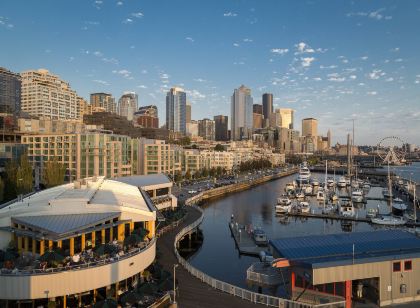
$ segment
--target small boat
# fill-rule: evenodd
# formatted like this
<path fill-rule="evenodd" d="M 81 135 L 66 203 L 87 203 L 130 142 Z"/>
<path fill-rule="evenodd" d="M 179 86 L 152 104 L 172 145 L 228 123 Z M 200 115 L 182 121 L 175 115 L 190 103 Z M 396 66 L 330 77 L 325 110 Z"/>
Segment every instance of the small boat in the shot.
<path fill-rule="evenodd" d="M 319 182 L 317 178 L 314 178 L 313 180 L 312 178 L 311 185 L 315 187 L 318 186 L 319 186 Z"/>
<path fill-rule="evenodd" d="M 278 198 L 277 201 L 275 208 L 276 213 L 290 213 L 292 208 L 291 201 L 287 196 L 288 195 L 282 195 L 282 197 Z"/>
<path fill-rule="evenodd" d="M 408 207 L 407 205 L 403 203 L 397 202 L 392 204 L 392 213 L 397 216 L 403 216 Z"/>
<path fill-rule="evenodd" d="M 393 226 L 402 225 L 406 224 L 406 220 L 402 217 L 386 216 L 382 216 L 377 218 L 372 218 L 371 221 L 372 223 L 382 225 L 391 225 Z"/>
<path fill-rule="evenodd" d="M 309 183 L 311 174 L 306 162 L 305 162 L 300 165 L 299 173 L 297 177 L 297 182 L 300 184 L 305 183 Z"/>
<path fill-rule="evenodd" d="M 365 190 L 370 190 L 371 186 L 369 182 L 364 182 L 362 187 L 364 191 Z"/>
<path fill-rule="evenodd" d="M 327 178 L 327 187 L 330 187 L 331 188 L 335 186 L 335 181 L 333 179 L 329 178 L 328 180 Z"/>
<path fill-rule="evenodd" d="M 373 218 L 377 216 L 378 214 L 378 210 L 374 208 L 369 208 L 366 213 L 366 217 L 371 218 Z"/>
<path fill-rule="evenodd" d="M 309 184 L 304 184 L 302 187 L 302 189 L 305 195 L 311 195 L 313 193 L 313 189 L 311 185 Z"/>
<path fill-rule="evenodd" d="M 277 199 L 277 205 L 289 205 L 291 204 L 291 200 L 289 199 L 287 195 L 283 194 L 282 196 Z"/>
<path fill-rule="evenodd" d="M 316 197 L 317 201 L 324 201 L 326 199 L 325 192 L 322 190 L 318 190 L 317 193 Z"/>
<path fill-rule="evenodd" d="M 258 245 L 267 245 L 268 241 L 266 234 L 262 229 L 256 229 L 251 231 L 254 242 Z"/>
<path fill-rule="evenodd" d="M 300 191 L 296 193 L 296 198 L 299 199 L 304 199 L 305 197 L 305 195 L 303 191 Z"/>
<path fill-rule="evenodd" d="M 356 190 L 352 192 L 352 194 L 351 198 L 353 202 L 357 203 L 361 203 L 365 200 L 364 199 L 362 192 L 360 190 Z"/>
<path fill-rule="evenodd" d="M 346 181 L 345 177 L 340 177 L 337 183 L 337 186 L 340 188 L 345 188 L 347 184 L 346 185 Z"/>
<path fill-rule="evenodd" d="M 354 217 L 355 215 L 355 211 L 352 202 L 349 200 L 343 200 L 339 205 L 339 214 L 344 217 Z"/>
<path fill-rule="evenodd" d="M 285 187 L 285 191 L 287 191 L 285 192 L 294 191 L 296 186 L 295 187 L 294 183 L 287 183 Z"/>
<path fill-rule="evenodd" d="M 302 213 L 309 213 L 310 211 L 310 207 L 309 203 L 305 201 L 302 201 L 298 203 L 298 211 Z"/>

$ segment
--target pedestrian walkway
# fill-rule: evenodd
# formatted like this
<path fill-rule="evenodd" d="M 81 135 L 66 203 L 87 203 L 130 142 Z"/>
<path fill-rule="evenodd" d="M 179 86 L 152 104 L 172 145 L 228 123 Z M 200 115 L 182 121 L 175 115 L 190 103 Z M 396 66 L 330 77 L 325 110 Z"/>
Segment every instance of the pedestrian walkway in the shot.
<path fill-rule="evenodd" d="M 178 282 L 178 291 L 176 299 L 178 306 L 182 308 L 195 307 L 205 308 L 224 307 L 242 308 L 253 307 L 266 307 L 265 305 L 255 304 L 216 290 L 189 274 L 182 266 L 178 266 L 176 270 L 176 278 Z M 157 243 L 157 249 L 160 255 L 159 262 L 167 271 L 173 272 L 173 264 L 177 263 L 177 260 L 173 250 L 175 237 L 176 235 L 181 229 L 197 220 L 201 214 L 199 211 L 191 207 L 187 207 L 187 218 L 179 226 L 160 237 Z"/>

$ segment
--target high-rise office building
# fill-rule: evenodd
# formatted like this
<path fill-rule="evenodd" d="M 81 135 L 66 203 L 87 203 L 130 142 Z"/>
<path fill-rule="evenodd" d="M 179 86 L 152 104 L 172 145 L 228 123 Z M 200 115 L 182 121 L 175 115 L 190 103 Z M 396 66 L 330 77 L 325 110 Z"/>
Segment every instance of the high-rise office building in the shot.
<path fill-rule="evenodd" d="M 16 114 L 20 112 L 21 106 L 21 77 L 19 74 L 9 71 L 4 68 L 0 67 L 0 114 Z"/>
<path fill-rule="evenodd" d="M 186 94 L 184 90 L 177 87 L 173 87 L 167 92 L 166 101 L 166 128 L 173 131 L 183 133 L 181 134 L 186 134 Z"/>
<path fill-rule="evenodd" d="M 328 142 L 327 144 L 329 150 L 331 148 L 332 138 L 331 130 L 329 129 L 327 133 L 327 138 Z"/>
<path fill-rule="evenodd" d="M 313 118 L 306 118 L 302 120 L 302 136 L 305 137 L 314 137 L 318 136 L 318 130 L 317 132 L 318 126 L 318 120 Z"/>
<path fill-rule="evenodd" d="M 231 98 L 231 134 L 232 140 L 236 140 L 249 139 L 252 133 L 253 118 L 252 117 L 253 99 L 251 95 L 251 90 L 243 85 L 235 90 Z"/>
<path fill-rule="evenodd" d="M 280 108 L 279 110 L 281 118 L 281 127 L 292 129 L 294 128 L 294 110 L 289 108 Z"/>
<path fill-rule="evenodd" d="M 206 140 L 215 140 L 215 121 L 206 118 L 202 120 L 198 120 L 198 135 Z"/>
<path fill-rule="evenodd" d="M 253 104 L 253 113 L 262 114 L 263 114 L 263 106 L 260 104 Z"/>
<path fill-rule="evenodd" d="M 187 102 L 186 107 L 186 123 L 190 123 L 191 121 L 191 106 L 190 102 Z"/>
<path fill-rule="evenodd" d="M 269 126 L 274 128 L 275 127 L 283 127 L 282 124 L 282 119 L 280 111 L 280 109 L 276 109 L 270 114 L 269 121 Z"/>
<path fill-rule="evenodd" d="M 262 104 L 264 119 L 270 119 L 270 116 L 273 112 L 273 94 L 269 93 L 264 93 L 262 97 Z"/>
<path fill-rule="evenodd" d="M 157 106 L 153 105 L 148 105 L 150 106 L 143 106 L 139 108 L 139 110 L 134 113 L 133 118 L 133 123 L 135 127 L 155 128 L 159 128 L 159 124 L 158 111 Z"/>
<path fill-rule="evenodd" d="M 218 116 L 214 116 L 215 126 L 215 140 L 218 141 L 227 141 L 229 140 L 228 131 L 228 116 L 220 115 L 216 115 Z"/>
<path fill-rule="evenodd" d="M 129 121 L 133 120 L 133 114 L 137 111 L 138 107 L 138 95 L 134 92 L 124 92 L 124 93 L 119 100 L 118 107 L 119 115 L 126 117 Z"/>
<path fill-rule="evenodd" d="M 90 94 L 90 105 L 94 108 L 103 108 L 105 112 L 117 113 L 117 107 L 115 102 L 115 98 L 111 94 L 107 93 L 94 93 Z"/>
<path fill-rule="evenodd" d="M 255 129 L 259 129 L 263 127 L 263 115 L 259 113 L 255 113 L 254 111 L 253 116 L 253 128 Z"/>
<path fill-rule="evenodd" d="M 22 80 L 21 109 L 33 116 L 46 117 L 56 120 L 59 119 L 63 120 L 68 119 L 80 119 L 80 102 L 75 91 L 71 89 L 69 83 L 59 79 L 59 77 L 52 74 L 47 70 L 43 69 L 36 70 L 31 70 L 21 73 Z"/>

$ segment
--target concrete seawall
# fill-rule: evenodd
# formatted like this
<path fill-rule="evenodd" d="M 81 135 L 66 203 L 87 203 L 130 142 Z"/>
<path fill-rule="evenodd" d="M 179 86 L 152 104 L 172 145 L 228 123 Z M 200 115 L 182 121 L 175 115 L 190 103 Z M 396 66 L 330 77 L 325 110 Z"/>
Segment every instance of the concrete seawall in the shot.
<path fill-rule="evenodd" d="M 208 190 L 191 197 L 185 201 L 185 205 L 192 205 L 200 203 L 200 202 L 223 196 L 232 193 L 246 190 L 264 183 L 271 181 L 294 174 L 299 171 L 297 168 L 295 168 L 273 175 L 265 176 L 251 181 L 247 183 L 241 183 L 233 184 L 221 187 Z"/>

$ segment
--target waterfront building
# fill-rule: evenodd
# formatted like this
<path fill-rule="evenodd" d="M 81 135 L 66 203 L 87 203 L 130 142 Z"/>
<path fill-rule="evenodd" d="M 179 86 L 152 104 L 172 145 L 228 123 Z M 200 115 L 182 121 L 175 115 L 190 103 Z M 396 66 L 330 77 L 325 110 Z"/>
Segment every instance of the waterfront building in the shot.
<path fill-rule="evenodd" d="M 22 143 L 28 146 L 28 158 L 35 168 L 40 170 L 40 179 L 35 179 L 36 182 L 42 180 L 42 172 L 45 162 L 56 159 L 67 167 L 66 176 L 68 181 L 94 176 L 98 176 L 113 177 L 130 175 L 137 172 L 132 170 L 132 165 L 136 165 L 138 158 L 135 151 L 132 150 L 137 140 L 133 140 L 127 136 L 117 135 L 109 133 L 93 133 L 72 134 L 52 134 L 24 135 L 22 138 Z"/>
<path fill-rule="evenodd" d="M 162 173 L 173 176 L 176 173 L 181 171 L 182 156 L 181 158 L 182 150 L 178 145 L 166 144 L 164 140 L 159 140 L 140 138 L 138 142 L 138 151 L 137 149 L 138 156 L 137 169 L 140 175 L 158 174 Z"/>
<path fill-rule="evenodd" d="M 302 120 L 302 136 L 307 137 L 317 137 L 318 135 L 318 120 L 313 118 L 306 118 Z"/>
<path fill-rule="evenodd" d="M 138 107 L 138 95 L 134 92 L 124 92 L 124 93 L 119 100 L 118 105 L 118 111 L 119 115 L 126 117 L 130 122 L 131 120 L 132 122 L 134 113 L 137 111 Z"/>
<path fill-rule="evenodd" d="M 269 93 L 264 93 L 262 96 L 262 102 L 263 114 L 265 121 L 269 121 L 270 117 L 273 112 L 273 94 Z M 263 126 L 268 126 L 266 125 L 265 125 Z"/>
<path fill-rule="evenodd" d="M 252 135 L 252 113 L 253 99 L 251 95 L 251 90 L 243 85 L 236 89 L 235 89 L 233 94 L 231 98 L 231 136 L 232 140 L 237 140 L 250 139 Z"/>
<path fill-rule="evenodd" d="M 19 113 L 21 109 L 21 76 L 17 73 L 12 72 L 0 66 L 0 114 L 4 114 L 15 115 Z"/>
<path fill-rule="evenodd" d="M 90 105 L 93 107 L 102 108 L 107 112 L 113 113 L 117 113 L 117 108 L 116 104 L 115 99 L 112 95 L 113 94 L 106 93 L 100 92 L 102 93 L 94 93 L 90 94 Z"/>
<path fill-rule="evenodd" d="M 312 293 L 314 297 L 329 294 L 343 298 L 346 302 L 345 307 L 352 307 L 353 289 L 359 285 L 363 287 L 360 300 L 366 305 L 383 306 L 405 303 L 420 300 L 419 292 L 420 286 L 420 239 L 413 234 L 399 230 L 382 230 L 377 231 L 305 236 L 270 240 L 270 245 L 274 258 L 281 258 L 273 266 L 282 267 L 288 267 L 290 286 L 289 293 L 293 298 L 304 291 Z"/>
<path fill-rule="evenodd" d="M 215 140 L 215 121 L 205 118 L 206 119 L 198 120 L 198 136 L 202 137 L 205 140 Z"/>
<path fill-rule="evenodd" d="M 216 115 L 218 116 L 214 116 L 215 128 L 215 140 L 218 141 L 227 141 L 230 139 L 228 135 L 228 116 L 220 115 Z"/>
<path fill-rule="evenodd" d="M 294 127 L 294 110 L 289 108 L 280 108 L 279 111 L 281 119 L 281 127 L 283 127 L 289 129 L 293 129 Z"/>
<path fill-rule="evenodd" d="M 212 151 L 206 150 L 200 152 L 201 158 L 201 164 L 202 168 L 206 168 L 208 169 L 213 168 L 217 168 L 219 167 L 225 170 L 230 171 L 232 170 L 235 164 L 235 157 L 234 159 L 235 154 L 234 152 L 218 151 L 210 150 Z"/>
<path fill-rule="evenodd" d="M 191 173 L 189 174 L 194 174 L 202 168 L 201 158 L 200 151 L 196 149 L 185 149 L 182 153 L 182 170 L 184 173 L 188 171 Z"/>
<path fill-rule="evenodd" d="M 11 242 L 15 244 L 20 256 L 24 256 L 26 266 L 17 265 L 12 261 L 2 262 L 0 274 L 0 305 L 6 307 L 18 307 L 22 305 L 34 307 L 81 307 L 91 306 L 97 301 L 111 297 L 118 299 L 120 295 L 139 282 L 143 271 L 154 262 L 156 254 L 156 241 L 155 230 L 157 210 L 148 194 L 140 187 L 101 177 L 93 177 L 41 191 L 33 194 L 0 210 L 0 249 L 5 251 Z M 54 262 L 35 261 L 50 251 L 59 251 L 66 259 L 56 258 Z M 124 241 L 135 233 L 136 241 Z M 159 182 L 154 184 L 158 191 Z"/>
<path fill-rule="evenodd" d="M 191 121 L 191 111 L 192 113 L 191 107 L 191 103 L 187 101 L 186 106 L 186 123 L 190 123 Z"/>
<path fill-rule="evenodd" d="M 185 134 L 191 137 L 197 137 L 199 133 L 198 132 L 198 121 L 192 120 L 188 123 L 186 123 L 186 127 L 187 133 Z"/>
<path fill-rule="evenodd" d="M 167 92 L 166 101 L 166 128 L 173 131 L 178 132 L 182 134 L 186 134 L 186 92 L 182 89 L 177 87 L 173 87 Z"/>
<path fill-rule="evenodd" d="M 139 110 L 134 113 L 133 118 L 133 123 L 135 127 L 154 128 L 159 128 L 159 124 L 158 111 L 157 106 L 153 105 L 149 105 L 147 106 L 143 106 L 139 108 Z"/>
<path fill-rule="evenodd" d="M 69 84 L 58 77 L 52 74 L 48 70 L 42 69 L 36 70 L 38 71 L 32 70 L 26 71 L 21 73 L 22 80 L 21 109 L 32 116 L 44 117 L 48 117 L 55 120 L 60 120 L 71 119 L 80 120 L 80 114 L 81 114 L 79 97 L 74 90 L 72 90 Z"/>

